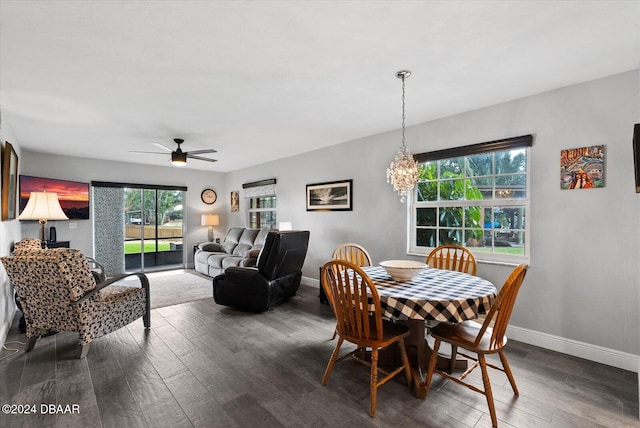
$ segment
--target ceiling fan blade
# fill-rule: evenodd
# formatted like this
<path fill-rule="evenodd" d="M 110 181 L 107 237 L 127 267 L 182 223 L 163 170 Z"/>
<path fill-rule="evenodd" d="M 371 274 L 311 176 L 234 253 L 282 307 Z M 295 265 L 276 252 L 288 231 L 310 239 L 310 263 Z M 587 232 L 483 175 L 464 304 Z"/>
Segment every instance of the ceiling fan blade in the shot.
<path fill-rule="evenodd" d="M 189 152 L 187 155 L 188 158 L 194 159 L 211 162 L 215 162 L 218 160 L 214 159 L 206 158 L 198 156 L 191 155 Z"/>
<path fill-rule="evenodd" d="M 166 153 L 162 152 L 158 152 L 140 151 L 128 151 L 131 153 L 136 153 L 153 154 L 157 154 L 166 155 Z"/>
<path fill-rule="evenodd" d="M 173 149 L 170 148 L 159 143 L 150 143 L 157 147 L 169 152 L 173 152 Z"/>
<path fill-rule="evenodd" d="M 197 150 L 186 152 L 189 154 L 202 154 L 211 153 L 215 153 L 218 151 L 214 149 L 204 149 L 202 150 Z"/>

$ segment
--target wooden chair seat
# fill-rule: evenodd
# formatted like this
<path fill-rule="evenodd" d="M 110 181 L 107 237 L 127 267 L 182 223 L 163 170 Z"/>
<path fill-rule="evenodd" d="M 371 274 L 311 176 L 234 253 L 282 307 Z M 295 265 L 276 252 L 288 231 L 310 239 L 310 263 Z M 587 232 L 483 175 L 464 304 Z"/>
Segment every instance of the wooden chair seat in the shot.
<path fill-rule="evenodd" d="M 494 329 L 488 327 L 481 336 L 480 333 L 483 325 L 474 321 L 466 321 L 461 323 L 452 325 L 450 324 L 441 323 L 431 328 L 430 333 L 434 338 L 439 338 L 446 341 L 452 345 L 461 347 L 473 352 L 492 353 L 498 352 L 507 344 L 507 339 L 505 335 L 498 343 L 492 343 L 491 338 Z M 480 335 L 480 341 L 476 340 Z"/>
<path fill-rule="evenodd" d="M 375 339 L 373 340 L 362 337 L 351 336 L 349 332 L 345 332 L 342 334 L 338 332 L 344 339 L 361 347 L 371 347 L 376 346 L 379 348 L 386 348 L 395 342 L 400 335 L 403 338 L 409 335 L 409 328 L 405 325 L 401 325 L 388 320 L 382 319 L 383 329 L 383 335 L 381 339 Z M 375 337 L 376 329 L 375 317 L 370 317 L 369 330 L 368 334 L 363 335 L 367 337 Z"/>

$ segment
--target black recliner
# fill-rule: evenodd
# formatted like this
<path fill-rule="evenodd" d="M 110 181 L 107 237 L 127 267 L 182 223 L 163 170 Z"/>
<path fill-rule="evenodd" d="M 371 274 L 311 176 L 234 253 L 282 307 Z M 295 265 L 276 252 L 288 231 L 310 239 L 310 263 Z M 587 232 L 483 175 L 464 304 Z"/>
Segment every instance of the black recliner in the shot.
<path fill-rule="evenodd" d="M 213 278 L 213 292 L 215 303 L 247 311 L 258 312 L 264 311 L 285 301 L 296 294 L 299 287 L 302 275 L 302 268 L 307 251 L 309 238 L 309 231 L 292 231 L 280 232 L 276 231 L 268 233 L 262 250 L 259 256 L 256 267 L 228 267 L 224 273 Z"/>

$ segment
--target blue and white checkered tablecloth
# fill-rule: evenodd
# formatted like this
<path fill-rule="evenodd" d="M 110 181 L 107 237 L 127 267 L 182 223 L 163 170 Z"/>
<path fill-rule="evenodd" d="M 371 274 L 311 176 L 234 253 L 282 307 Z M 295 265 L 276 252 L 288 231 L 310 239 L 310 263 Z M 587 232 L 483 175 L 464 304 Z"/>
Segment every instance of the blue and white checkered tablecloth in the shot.
<path fill-rule="evenodd" d="M 362 268 L 374 283 L 380 297 L 384 317 L 401 320 L 412 319 L 421 319 L 455 323 L 475 318 L 480 314 L 488 312 L 497 292 L 496 287 L 490 282 L 478 277 L 458 272 L 429 268 L 422 270 L 416 278 L 407 282 L 399 282 L 392 279 L 381 266 L 371 266 Z"/>

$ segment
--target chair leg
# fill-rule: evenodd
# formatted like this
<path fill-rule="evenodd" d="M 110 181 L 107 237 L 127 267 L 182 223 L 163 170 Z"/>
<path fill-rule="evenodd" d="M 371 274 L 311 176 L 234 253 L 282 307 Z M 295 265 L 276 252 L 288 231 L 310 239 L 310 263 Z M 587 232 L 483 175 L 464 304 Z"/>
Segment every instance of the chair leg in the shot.
<path fill-rule="evenodd" d="M 339 337 L 338 341 L 329 361 L 327 368 L 326 368 L 322 382 L 322 385 L 326 385 L 327 382 L 330 374 L 335 363 L 338 357 L 340 348 L 344 340 L 342 337 Z"/>
<path fill-rule="evenodd" d="M 79 359 L 82 359 L 86 357 L 88 353 L 90 347 L 90 343 L 85 343 L 87 344 L 81 344 L 80 347 Z"/>
<path fill-rule="evenodd" d="M 493 427 L 497 427 L 497 420 L 494 403 L 490 382 L 488 374 L 486 360 L 484 354 L 478 354 L 478 359 L 481 368 L 484 387 L 484 394 L 486 397 L 489 409 Z"/>
<path fill-rule="evenodd" d="M 401 356 L 403 365 L 405 370 L 405 377 L 408 385 L 411 390 L 412 388 L 412 379 L 411 368 L 409 363 L 403 338 L 401 338 L 398 343 L 400 347 Z"/>
<path fill-rule="evenodd" d="M 33 336 L 29 338 L 28 337 L 28 341 L 24 348 L 25 352 L 29 352 L 33 349 L 38 338 L 38 336 Z"/>
<path fill-rule="evenodd" d="M 378 373 L 378 349 L 375 347 L 372 348 L 371 361 L 370 386 L 370 404 L 371 408 L 370 413 L 371 417 L 376 417 L 376 407 L 378 380 L 377 381 Z"/>
<path fill-rule="evenodd" d="M 143 320 L 144 326 L 146 329 L 150 329 L 151 322 L 150 315 L 150 311 L 145 311 L 145 313 L 143 316 Z"/>
<path fill-rule="evenodd" d="M 428 394 L 428 392 L 437 361 L 438 351 L 440 346 L 441 340 L 436 338 L 430 359 L 428 367 L 427 374 L 425 382 L 425 394 Z"/>
<path fill-rule="evenodd" d="M 506 356 L 503 351 L 500 351 L 499 354 L 504 370 L 508 378 L 513 390 L 515 395 L 519 397 L 519 392 L 514 378 L 512 373 Z"/>
<path fill-rule="evenodd" d="M 455 370 L 457 354 L 457 346 L 451 345 L 451 351 L 450 370 L 452 374 Z"/>
<path fill-rule="evenodd" d="M 143 320 L 144 326 L 147 329 L 151 328 L 150 327 L 151 321 L 150 312 L 151 314 L 150 301 L 150 292 L 148 284 L 148 279 L 147 281 L 147 287 L 145 287 L 146 296 L 145 303 L 145 312 L 143 316 Z M 144 280 L 143 282 L 143 288 L 144 286 Z M 146 276 L 145 279 L 146 281 Z"/>
<path fill-rule="evenodd" d="M 337 329 L 334 328 L 334 330 L 331 340 L 334 340 L 336 337 L 337 333 Z"/>

